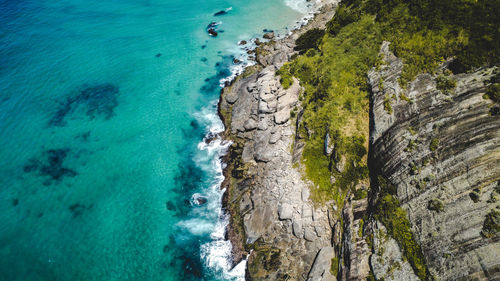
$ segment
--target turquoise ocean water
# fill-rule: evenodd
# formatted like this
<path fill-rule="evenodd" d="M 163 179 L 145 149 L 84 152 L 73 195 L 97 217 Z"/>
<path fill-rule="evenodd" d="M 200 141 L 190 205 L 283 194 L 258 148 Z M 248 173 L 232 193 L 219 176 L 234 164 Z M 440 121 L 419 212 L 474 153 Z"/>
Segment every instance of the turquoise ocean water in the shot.
<path fill-rule="evenodd" d="M 241 279 L 244 263 L 230 272 L 227 257 L 230 246 L 223 238 L 224 221 L 221 217 L 219 184 L 222 179 L 219 156 L 225 145 L 218 140 L 207 146 L 202 141 L 206 133 L 223 130 L 215 112 L 221 80 L 232 72 L 232 56 L 240 56 L 243 52 L 236 42 L 263 35 L 263 28 L 284 31 L 304 15 L 283 0 L 106 0 L 102 1 L 90 0 L 0 0 L 0 280 L 222 280 Z M 219 37 L 208 37 L 205 28 L 212 21 L 218 22 Z M 227 14 L 215 18 L 214 13 L 231 7 Z"/>

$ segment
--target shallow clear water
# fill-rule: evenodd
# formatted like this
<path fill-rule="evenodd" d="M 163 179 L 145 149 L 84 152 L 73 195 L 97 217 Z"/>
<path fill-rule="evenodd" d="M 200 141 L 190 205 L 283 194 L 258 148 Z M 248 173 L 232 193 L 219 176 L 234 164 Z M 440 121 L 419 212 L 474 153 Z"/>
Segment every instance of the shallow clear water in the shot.
<path fill-rule="evenodd" d="M 223 148 L 218 141 L 208 147 L 200 143 L 208 130 L 219 131 L 223 128 L 217 117 L 215 104 L 219 93 L 219 80 L 230 74 L 231 56 L 243 53 L 236 42 L 261 35 L 264 28 L 283 30 L 302 16 L 299 12 L 288 7 L 284 0 L 208 0 L 128 0 L 124 1 L 70 0 L 0 1 L 0 280 L 221 280 L 241 277 L 241 269 L 229 273 L 226 262 L 229 244 L 223 241 L 223 223 L 220 219 L 220 192 L 218 185 L 222 179 L 218 156 Z M 211 21 L 220 22 L 218 38 L 210 38 L 204 29 Z M 201 205 L 192 204 L 192 194 L 208 201 Z M 217 17 L 213 13 L 232 7 L 227 14 Z"/>

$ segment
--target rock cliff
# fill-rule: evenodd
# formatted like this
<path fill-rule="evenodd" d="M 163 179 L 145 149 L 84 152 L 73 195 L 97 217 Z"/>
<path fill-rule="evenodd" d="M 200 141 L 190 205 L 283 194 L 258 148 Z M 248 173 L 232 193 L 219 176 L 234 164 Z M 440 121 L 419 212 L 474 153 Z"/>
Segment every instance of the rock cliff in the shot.
<path fill-rule="evenodd" d="M 433 73 L 421 74 L 404 87 L 399 83 L 404 63 L 391 52 L 389 42 L 383 42 L 381 49 L 382 64 L 366 74 L 371 88 L 369 162 L 371 187 L 367 197 L 349 194 L 340 210 L 333 200 L 320 205 L 311 201 L 309 194 L 312 184 L 304 176 L 299 164 L 303 145 L 297 133 L 301 120 L 301 106 L 299 98 L 303 90 L 296 78 L 288 89 L 283 88 L 276 72 L 294 53 L 295 40 L 306 30 L 323 26 L 333 15 L 333 6 L 326 6 L 307 27 L 286 38 L 261 45 L 256 51 L 258 64 L 249 68 L 221 93 L 219 112 L 226 126 L 225 138 L 234 141 L 226 158 L 224 204 L 231 217 L 227 236 L 233 243 L 233 255 L 236 263 L 248 255 L 247 280 L 500 280 L 500 235 L 487 227 L 499 226 L 500 166 L 500 118 L 492 110 L 494 102 L 484 96 L 492 78 L 498 76 L 498 67 L 483 68 L 473 72 L 454 75 L 447 69 L 449 62 L 445 62 Z M 326 135 L 325 151 L 331 150 Z"/>
<path fill-rule="evenodd" d="M 404 63 L 389 50 L 389 42 L 384 42 L 381 49 L 385 63 L 378 69 L 373 69 L 368 75 L 372 91 L 372 119 L 370 147 L 371 157 L 370 169 L 376 183 L 372 183 L 371 203 L 389 187 L 394 189 L 393 194 L 407 213 L 414 239 L 421 249 L 429 278 L 436 277 L 440 280 L 495 280 L 500 278 L 500 237 L 484 235 L 483 228 L 486 217 L 491 212 L 499 209 L 498 194 L 500 181 L 500 118 L 489 111 L 494 102 L 484 97 L 489 80 L 499 71 L 497 67 L 481 69 L 475 72 L 454 75 L 446 69 L 446 62 L 433 74 L 421 74 L 403 90 L 398 81 Z M 411 280 L 416 278 L 398 251 L 398 246 L 391 237 L 387 237 L 385 227 L 374 218 L 370 225 L 373 236 L 373 252 L 385 247 L 385 252 L 371 258 L 374 275 L 377 279 L 394 280 Z M 443 88 L 443 80 L 454 81 L 455 87 Z M 397 260 L 398 265 L 387 269 L 387 264 L 394 264 Z M 372 217 L 377 219 L 376 210 L 372 210 Z"/>

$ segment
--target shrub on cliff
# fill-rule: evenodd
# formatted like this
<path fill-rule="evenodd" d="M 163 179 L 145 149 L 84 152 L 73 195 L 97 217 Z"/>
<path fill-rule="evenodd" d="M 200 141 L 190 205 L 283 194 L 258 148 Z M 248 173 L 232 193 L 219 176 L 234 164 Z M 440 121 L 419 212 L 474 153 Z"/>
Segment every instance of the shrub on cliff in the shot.
<path fill-rule="evenodd" d="M 313 48 L 317 49 L 320 42 L 325 33 L 325 31 L 321 29 L 315 28 L 310 30 L 309 30 L 300 36 L 296 41 L 296 46 L 294 49 L 301 52 L 305 51 L 309 49 Z"/>
<path fill-rule="evenodd" d="M 436 79 L 436 88 L 442 92 L 442 93 L 447 94 L 456 87 L 456 81 L 450 78 L 446 77 L 442 75 L 439 75 Z"/>
<path fill-rule="evenodd" d="M 491 210 L 487 215 L 484 221 L 483 225 L 483 229 L 481 232 L 482 235 L 487 238 L 493 237 L 495 235 L 499 232 L 500 232 L 500 211 L 496 210 Z"/>
<path fill-rule="evenodd" d="M 427 280 L 428 272 L 420 245 L 417 243 L 411 230 L 411 226 L 407 216 L 407 212 L 402 208 L 401 209 L 399 200 L 389 192 L 393 192 L 394 186 L 382 177 L 378 177 L 378 182 L 381 190 L 381 194 L 376 204 L 375 217 L 378 220 L 385 226 L 388 232 L 398 243 L 402 249 L 404 255 L 408 260 L 418 277 L 422 280 Z"/>

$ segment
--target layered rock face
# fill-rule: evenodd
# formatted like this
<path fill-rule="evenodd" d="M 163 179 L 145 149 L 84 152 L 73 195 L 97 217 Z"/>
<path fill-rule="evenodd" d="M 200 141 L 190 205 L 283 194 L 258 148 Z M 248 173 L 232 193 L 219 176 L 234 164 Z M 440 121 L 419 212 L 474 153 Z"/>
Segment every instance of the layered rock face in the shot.
<path fill-rule="evenodd" d="M 490 114 L 492 101 L 483 97 L 486 90 L 485 83 L 498 71 L 495 67 L 472 73 L 444 76 L 421 74 L 403 91 L 398 81 L 404 63 L 390 52 L 388 42 L 384 42 L 381 49 L 385 62 L 378 70 L 374 69 L 368 74 L 373 94 L 371 141 L 372 162 L 369 166 L 374 177 L 382 176 L 396 188 L 396 197 L 406 211 L 416 242 L 420 245 L 430 275 L 442 280 L 500 280 L 500 235 L 482 235 L 483 225 L 488 214 L 493 210 L 499 210 L 498 191 L 500 180 L 500 117 Z M 374 274 L 377 279 L 394 280 L 413 280 L 417 278 L 402 257 L 397 243 L 387 236 L 385 228 L 381 223 L 373 220 L 364 231 L 373 233 L 373 256 L 371 260 Z M 451 79 L 456 81 L 456 87 L 447 91 L 439 87 L 439 79 Z M 374 202 L 378 194 L 376 189 L 370 197 Z M 387 268 L 398 260 L 398 267 Z M 380 255 L 381 247 L 386 250 Z"/>

